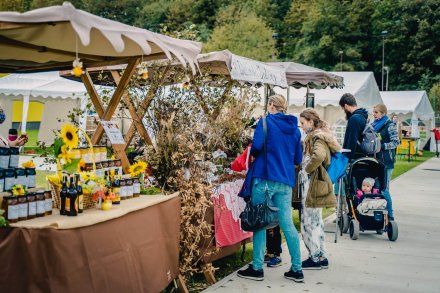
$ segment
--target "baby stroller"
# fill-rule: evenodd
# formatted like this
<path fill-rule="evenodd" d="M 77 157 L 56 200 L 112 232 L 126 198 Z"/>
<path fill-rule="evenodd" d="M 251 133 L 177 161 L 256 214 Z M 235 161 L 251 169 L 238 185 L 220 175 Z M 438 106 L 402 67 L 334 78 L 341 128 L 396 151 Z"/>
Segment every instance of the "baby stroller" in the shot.
<path fill-rule="evenodd" d="M 386 232 L 390 241 L 395 241 L 398 237 L 398 227 L 396 222 L 388 220 L 388 212 L 386 208 L 386 201 L 380 191 L 385 190 L 386 183 L 385 168 L 383 164 L 373 158 L 365 157 L 357 160 L 351 163 L 345 183 L 346 199 L 348 211 L 347 213 L 340 212 L 339 225 L 340 231 L 345 233 L 348 231 L 352 240 L 356 240 L 359 236 L 359 231 L 375 231 L 380 235 Z M 365 194 L 358 199 L 356 195 L 356 190 L 361 189 L 362 181 L 367 177 L 371 177 L 375 179 L 375 184 L 374 188 L 378 189 L 380 193 L 374 194 Z"/>

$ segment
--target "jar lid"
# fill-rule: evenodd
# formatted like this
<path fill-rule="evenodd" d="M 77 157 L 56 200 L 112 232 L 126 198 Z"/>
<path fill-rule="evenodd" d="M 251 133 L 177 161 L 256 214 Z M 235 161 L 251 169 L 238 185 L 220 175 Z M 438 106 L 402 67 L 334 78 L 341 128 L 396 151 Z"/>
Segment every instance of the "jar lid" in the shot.
<path fill-rule="evenodd" d="M 13 177 L 15 176 L 15 172 L 14 168 L 7 168 L 9 169 L 4 169 L 5 178 L 6 177 Z"/>
<path fill-rule="evenodd" d="M 17 176 L 24 176 L 26 174 L 26 170 L 23 168 L 15 168 L 15 172 Z"/>
<path fill-rule="evenodd" d="M 9 130 L 8 134 L 11 135 L 17 135 L 18 133 L 17 129 L 12 128 L 10 129 Z"/>

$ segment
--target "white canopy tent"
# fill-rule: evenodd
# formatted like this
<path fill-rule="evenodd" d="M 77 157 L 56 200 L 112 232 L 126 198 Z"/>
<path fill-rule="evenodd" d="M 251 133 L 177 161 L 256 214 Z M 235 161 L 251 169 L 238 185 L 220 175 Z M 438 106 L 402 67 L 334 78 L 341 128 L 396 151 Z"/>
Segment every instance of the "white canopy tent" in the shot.
<path fill-rule="evenodd" d="M 426 91 L 386 91 L 380 93 L 384 102 L 388 110 L 388 114 L 395 114 L 399 116 L 399 120 L 402 121 L 411 117 L 411 137 L 420 137 L 420 144 L 423 146 L 428 140 L 430 136 L 431 138 L 430 150 L 435 152 L 435 142 L 433 134 L 429 131 L 435 128 L 434 111 L 428 98 Z M 424 130 L 427 133 L 423 135 L 420 134 L 419 124 L 419 120 L 424 121 L 427 126 Z"/>
<path fill-rule="evenodd" d="M 41 102 L 45 104 L 44 114 L 41 123 L 40 129 L 45 129 L 48 131 L 41 133 L 39 139 L 43 141 L 51 141 L 50 137 L 52 129 L 56 128 L 58 118 L 66 118 L 68 111 L 78 106 L 84 109 L 87 102 L 88 96 L 87 91 L 83 83 L 70 80 L 60 77 L 58 72 L 44 72 L 40 73 L 11 74 L 4 77 L 0 78 L 0 103 L 8 115 L 7 120 L 1 127 L 6 129 L 1 129 L 2 133 L 7 133 L 7 129 L 11 126 L 12 106 L 13 101 L 22 100 L 23 102 L 21 129 L 22 133 L 26 131 L 28 112 L 33 111 L 29 106 L 31 100 Z M 86 116 L 80 118 L 80 125 L 85 126 L 85 122 Z"/>
<path fill-rule="evenodd" d="M 331 124 L 335 122 L 340 118 L 344 118 L 345 114 L 339 106 L 339 98 L 345 93 L 350 93 L 354 95 L 359 106 L 365 108 L 370 111 L 374 105 L 383 102 L 376 82 L 372 72 L 331 72 L 329 73 L 343 77 L 344 84 L 344 88 L 340 89 L 334 88 L 330 88 L 315 90 L 309 90 L 310 93 L 314 93 L 315 97 L 315 107 L 318 111 L 322 110 L 325 119 Z M 287 96 L 287 91 L 289 91 L 289 112 L 299 112 L 305 108 L 307 88 L 298 88 L 290 87 L 287 89 L 275 88 L 275 92 Z"/>
<path fill-rule="evenodd" d="M 373 72 L 330 72 L 329 73 L 342 77 L 344 85 L 343 89 L 334 88 L 316 89 L 309 89 L 309 93 L 314 93 L 315 108 L 324 120 L 331 125 L 337 137 L 339 142 L 342 142 L 344 136 L 346 125 L 345 112 L 339 107 L 339 100 L 344 93 L 350 93 L 354 95 L 357 101 L 359 107 L 366 108 L 372 115 L 372 109 L 375 104 L 383 103 Z M 288 113 L 299 113 L 306 108 L 306 100 L 307 88 L 298 88 L 290 87 L 286 89 L 276 87 L 274 90 L 276 93 L 284 95 L 285 97 L 289 96 L 289 104 Z M 261 115 L 262 107 L 255 112 Z M 260 90 L 260 95 L 263 96 L 262 90 Z"/>

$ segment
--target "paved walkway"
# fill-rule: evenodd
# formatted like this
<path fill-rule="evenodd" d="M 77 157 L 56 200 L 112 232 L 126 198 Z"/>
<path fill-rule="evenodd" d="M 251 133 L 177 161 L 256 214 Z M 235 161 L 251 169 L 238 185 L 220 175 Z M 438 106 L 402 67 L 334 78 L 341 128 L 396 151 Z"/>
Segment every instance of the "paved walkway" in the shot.
<path fill-rule="evenodd" d="M 390 242 L 386 235 L 378 235 L 374 232 L 361 233 L 358 240 L 352 241 L 347 234 L 338 238 L 338 243 L 334 244 L 334 233 L 326 233 L 327 248 L 330 265 L 329 270 L 305 271 L 305 284 L 298 284 L 284 278 L 283 273 L 289 270 L 287 245 L 283 244 L 283 267 L 269 269 L 265 267 L 265 280 L 260 282 L 244 279 L 237 277 L 235 272 L 207 289 L 203 292 L 230 293 L 247 292 L 340 292 L 440 292 L 439 280 L 440 276 L 440 158 L 433 158 L 397 178 L 392 182 L 390 187 L 396 219 L 399 226 L 399 237 L 396 242 Z M 302 259 L 307 257 L 306 250 L 301 240 L 301 247 Z M 334 230 L 334 223 L 329 222 L 325 231 Z"/>

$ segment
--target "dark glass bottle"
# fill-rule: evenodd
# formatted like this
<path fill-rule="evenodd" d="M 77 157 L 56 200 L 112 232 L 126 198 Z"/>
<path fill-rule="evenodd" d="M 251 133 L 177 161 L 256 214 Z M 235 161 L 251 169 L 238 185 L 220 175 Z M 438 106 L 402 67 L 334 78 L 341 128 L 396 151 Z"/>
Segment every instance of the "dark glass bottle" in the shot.
<path fill-rule="evenodd" d="M 70 184 L 68 190 L 68 196 L 70 203 L 70 207 L 69 211 L 68 216 L 77 216 L 77 211 L 75 203 L 78 195 L 76 187 L 74 183 L 74 179 L 72 175 L 70 178 Z"/>
<path fill-rule="evenodd" d="M 67 184 L 67 178 L 64 174 L 63 176 L 63 180 L 61 189 L 60 194 L 61 201 L 60 214 L 63 215 L 67 215 L 66 208 L 66 200 L 68 191 Z"/>
<path fill-rule="evenodd" d="M 79 178 L 80 180 L 80 176 L 79 174 L 75 174 L 75 183 L 77 192 L 78 200 L 78 213 L 82 213 L 83 211 L 83 190 Z"/>

